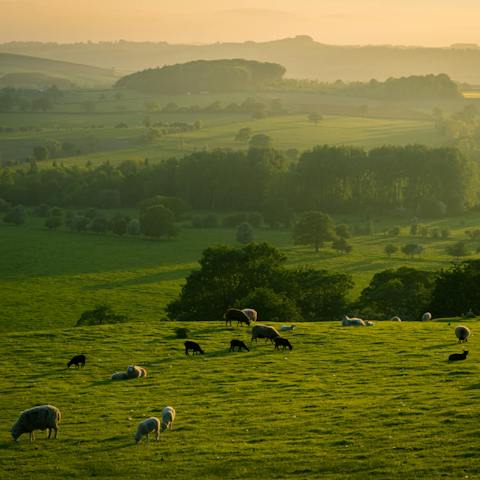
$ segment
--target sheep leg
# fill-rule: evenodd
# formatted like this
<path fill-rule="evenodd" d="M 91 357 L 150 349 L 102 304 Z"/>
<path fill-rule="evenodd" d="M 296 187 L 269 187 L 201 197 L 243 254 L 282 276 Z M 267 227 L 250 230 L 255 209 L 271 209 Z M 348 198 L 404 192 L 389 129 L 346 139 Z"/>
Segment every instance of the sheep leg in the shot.
<path fill-rule="evenodd" d="M 149 443 L 149 432 L 147 431 L 146 435 L 147 439 L 147 443 Z"/>
<path fill-rule="evenodd" d="M 52 429 L 50 428 L 47 429 L 48 433 L 48 437 L 46 438 L 50 439 L 51 437 Z"/>
<path fill-rule="evenodd" d="M 56 439 L 57 437 L 57 431 L 58 431 L 57 427 L 53 427 L 54 433 L 54 437 L 52 438 Z"/>
<path fill-rule="evenodd" d="M 155 435 L 157 442 L 159 439 L 159 430 L 157 427 L 155 430 Z"/>

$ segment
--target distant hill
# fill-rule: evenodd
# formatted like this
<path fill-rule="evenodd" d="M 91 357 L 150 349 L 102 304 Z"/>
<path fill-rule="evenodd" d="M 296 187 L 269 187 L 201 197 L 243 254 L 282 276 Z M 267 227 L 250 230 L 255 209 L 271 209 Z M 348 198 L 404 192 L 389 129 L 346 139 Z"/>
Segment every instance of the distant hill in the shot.
<path fill-rule="evenodd" d="M 83 87 L 104 86 L 114 84 L 115 78 L 111 70 L 97 67 L 61 61 L 15 54 L 5 53 L 0 53 L 0 82 L 3 83 L 12 79 L 21 82 L 28 80 L 25 74 L 29 75 L 31 80 L 36 81 L 41 80 L 41 76 L 53 77 Z M 11 74 L 24 74 L 19 77 L 12 77 Z"/>
<path fill-rule="evenodd" d="M 207 60 L 231 58 L 242 58 L 264 62 L 272 62 L 284 65 L 290 78 L 307 78 L 325 81 L 333 81 L 340 79 L 347 81 L 367 81 L 371 79 L 384 80 L 391 77 L 445 73 L 457 81 L 480 84 L 480 49 L 468 44 L 458 44 L 442 48 L 434 48 L 395 46 L 336 46 L 319 43 L 306 36 L 264 42 L 218 43 L 207 45 L 175 45 L 164 42 L 113 42 L 65 44 L 16 42 L 0 44 L 0 51 L 70 61 L 103 67 L 113 68 L 124 74 L 145 69 L 203 59 Z"/>
<path fill-rule="evenodd" d="M 60 89 L 71 89 L 75 87 L 74 83 L 67 79 L 43 74 L 43 73 L 22 72 L 20 73 L 11 73 L 1 76 L 0 77 L 0 87 L 10 87 L 30 89 L 42 89 L 54 86 Z"/>
<path fill-rule="evenodd" d="M 130 89 L 145 93 L 170 94 L 196 93 L 207 92 L 211 93 L 244 91 L 255 90 L 279 81 L 285 73 L 285 68 L 278 64 L 239 59 L 215 60 L 207 61 L 203 60 L 190 62 L 141 71 L 124 77 L 117 82 L 116 87 Z"/>

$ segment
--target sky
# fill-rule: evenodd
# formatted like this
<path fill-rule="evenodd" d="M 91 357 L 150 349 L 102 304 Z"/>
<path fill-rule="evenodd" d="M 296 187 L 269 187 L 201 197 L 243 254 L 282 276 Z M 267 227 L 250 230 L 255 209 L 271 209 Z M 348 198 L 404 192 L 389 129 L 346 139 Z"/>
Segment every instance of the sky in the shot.
<path fill-rule="evenodd" d="M 381 44 L 445 46 L 455 43 L 480 43 L 480 0 L 185 0 L 0 0 L 0 42 L 17 41 L 49 41 L 60 42 L 134 40 L 139 41 L 167 41 L 171 43 L 212 43 L 216 42 L 263 41 L 308 34 L 319 42 L 330 44 Z"/>

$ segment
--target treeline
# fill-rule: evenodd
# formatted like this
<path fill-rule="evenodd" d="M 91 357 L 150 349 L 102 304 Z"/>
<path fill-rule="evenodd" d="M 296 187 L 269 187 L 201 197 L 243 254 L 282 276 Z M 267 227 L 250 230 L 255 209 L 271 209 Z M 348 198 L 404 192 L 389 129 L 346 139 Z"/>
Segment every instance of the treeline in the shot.
<path fill-rule="evenodd" d="M 410 214 L 426 217 L 458 214 L 477 205 L 479 198 L 479 186 L 478 165 L 453 148 L 431 148 L 418 145 L 404 146 L 387 146 L 366 151 L 362 148 L 319 146 L 304 152 L 297 161 L 288 161 L 283 154 L 269 147 L 252 146 L 246 151 L 203 151 L 154 164 L 126 161 L 116 166 L 108 164 L 86 168 L 57 166 L 47 169 L 39 169 L 33 161 L 30 167 L 4 167 L 0 172 L 0 197 L 13 204 L 36 205 L 43 203 L 64 207 L 89 207 L 112 208 L 137 206 L 140 201 L 156 195 L 177 197 L 188 203 L 194 210 L 225 211 L 232 210 L 261 211 L 267 223 L 274 225 L 290 225 L 294 213 L 309 210 L 317 210 L 331 213 L 344 212 L 370 212 Z"/>
<path fill-rule="evenodd" d="M 260 89 L 281 79 L 286 71 L 284 67 L 278 64 L 240 59 L 233 59 L 229 60 L 200 60 L 182 64 L 170 65 L 154 69 L 149 69 L 123 77 L 116 84 L 116 88 L 124 88 L 145 93 L 168 94 L 198 93 L 207 92 L 211 93 L 244 91 Z"/>
<path fill-rule="evenodd" d="M 20 111 L 25 112 L 46 112 L 53 109 L 55 104 L 63 97 L 63 93 L 57 86 L 52 86 L 44 90 L 18 89 L 10 87 L 7 87 L 0 89 L 0 112 Z"/>

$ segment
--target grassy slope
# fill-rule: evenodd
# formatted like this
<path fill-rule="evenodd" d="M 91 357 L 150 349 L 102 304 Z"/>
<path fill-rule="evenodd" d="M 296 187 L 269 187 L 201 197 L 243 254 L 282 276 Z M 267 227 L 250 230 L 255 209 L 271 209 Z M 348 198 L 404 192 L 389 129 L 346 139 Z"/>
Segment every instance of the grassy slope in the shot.
<path fill-rule="evenodd" d="M 217 323 L 200 323 L 187 325 L 206 350 L 205 356 L 184 357 L 181 340 L 173 338 L 174 324 L 103 327 L 6 334 L 0 337 L 0 367 L 2 371 L 0 406 L 0 477 L 22 479 L 37 477 L 55 479 L 96 477 L 103 479 L 157 478 L 246 479 L 263 478 L 396 479 L 478 478 L 480 472 L 478 457 L 480 453 L 479 362 L 475 335 L 468 344 L 472 354 L 466 362 L 450 365 L 445 361 L 449 353 L 458 351 L 452 328 L 445 323 L 379 323 L 372 329 L 342 328 L 338 323 L 302 324 L 290 337 L 295 350 L 275 353 L 272 346 L 261 341 L 248 353 L 227 353 L 228 342 L 233 337 L 248 339 L 248 329 L 227 328 Z M 7 430 L 22 409 L 47 401 L 61 408 L 63 416 L 58 440 L 48 442 L 41 432 L 32 446 L 25 435 L 14 445 Z M 137 423 L 147 416 L 158 415 L 167 403 L 178 409 L 174 430 L 161 435 L 159 443 L 133 445 L 133 435 Z M 126 368 L 131 362 L 148 367 L 149 378 L 112 384 L 108 379 L 112 372 Z M 81 350 L 89 356 L 85 370 L 64 370 L 65 361 Z"/>

